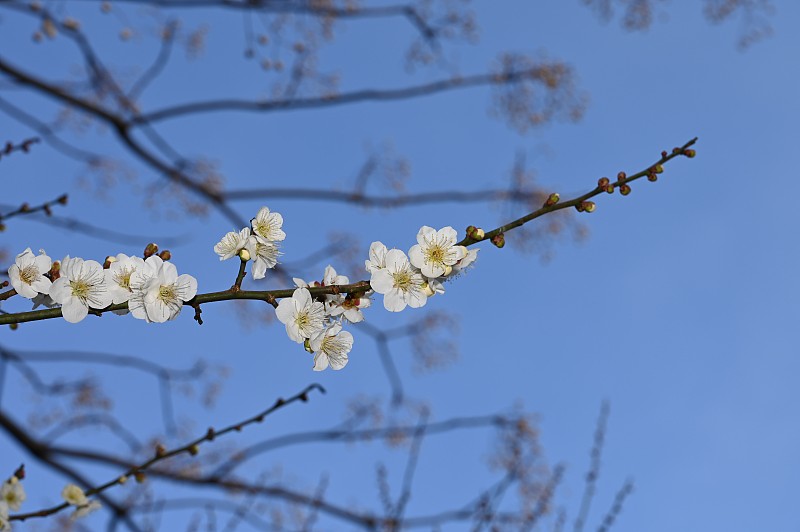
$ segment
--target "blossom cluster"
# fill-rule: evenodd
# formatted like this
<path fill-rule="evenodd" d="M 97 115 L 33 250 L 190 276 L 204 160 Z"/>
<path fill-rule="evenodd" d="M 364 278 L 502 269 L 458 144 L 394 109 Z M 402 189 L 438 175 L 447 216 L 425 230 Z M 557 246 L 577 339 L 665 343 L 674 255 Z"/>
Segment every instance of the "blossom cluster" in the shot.
<path fill-rule="evenodd" d="M 417 308 L 425 305 L 428 298 L 438 293 L 444 293 L 444 281 L 455 276 L 473 263 L 477 257 L 477 251 L 457 245 L 457 233 L 451 226 L 437 230 L 424 225 L 417 234 L 417 244 L 410 248 L 408 255 L 397 249 L 388 250 L 382 242 L 373 242 L 369 251 L 369 258 L 365 262 L 365 270 L 371 275 L 370 282 L 371 290 L 344 294 L 332 293 L 313 297 L 309 289 L 315 287 L 348 285 L 350 281 L 346 276 L 339 275 L 331 265 L 327 266 L 321 282 L 307 283 L 301 279 L 294 278 L 296 288 L 291 298 L 282 299 L 276 309 L 277 318 L 284 324 L 289 338 L 304 345 L 306 350 L 314 354 L 314 371 L 320 371 L 330 367 L 337 371 L 346 365 L 353 343 L 353 335 L 342 328 L 347 323 L 357 323 L 365 319 L 361 310 L 370 307 L 370 296 L 375 292 L 383 295 L 384 308 L 392 312 L 398 312 L 408 307 Z"/>
<path fill-rule="evenodd" d="M 90 308 L 100 310 L 114 304 L 128 303 L 128 309 L 114 311 L 120 314 L 130 313 L 133 317 L 151 322 L 163 322 L 174 319 L 180 312 L 184 302 L 191 300 L 197 292 L 197 280 L 188 274 L 178 275 L 176 267 L 159 256 L 151 253 L 146 259 L 121 253 L 107 258 L 103 266 L 96 261 L 67 256 L 61 261 L 53 261 L 42 249 L 37 256 L 28 248 L 16 256 L 15 263 L 9 267 L 9 279 L 16 292 L 23 297 L 33 300 L 35 308 L 41 304 L 50 307 L 60 305 L 64 319 L 72 323 L 81 322 L 88 314 Z"/>
<path fill-rule="evenodd" d="M 215 245 L 214 250 L 220 257 L 221 261 L 226 260 L 238 255 L 243 262 L 253 260 L 252 273 L 253 279 L 261 279 L 265 277 L 267 269 L 275 268 L 279 255 L 278 242 L 283 241 L 286 235 L 282 229 L 283 219 L 279 213 L 272 212 L 266 207 L 262 207 L 257 214 L 251 221 L 251 227 L 246 227 L 237 232 L 228 232 L 219 243 Z"/>

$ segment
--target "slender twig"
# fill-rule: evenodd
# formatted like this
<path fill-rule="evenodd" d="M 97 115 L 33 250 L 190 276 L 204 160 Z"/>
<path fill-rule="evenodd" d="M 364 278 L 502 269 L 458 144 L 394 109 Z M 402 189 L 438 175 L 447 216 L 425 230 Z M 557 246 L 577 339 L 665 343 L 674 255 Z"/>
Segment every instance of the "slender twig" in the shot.
<path fill-rule="evenodd" d="M 7 156 L 14 152 L 21 151 L 21 152 L 28 153 L 32 144 L 40 143 L 40 138 L 29 138 L 18 144 L 15 144 L 9 141 L 5 145 L 0 151 L 0 160 L 3 156 Z"/>
<path fill-rule="evenodd" d="M 55 199 L 48 201 L 36 206 L 31 207 L 28 203 L 24 203 L 16 209 L 4 214 L 0 213 L 0 224 L 5 221 L 16 216 L 32 214 L 40 212 L 44 212 L 48 216 L 52 215 L 52 207 L 56 205 L 66 205 L 68 200 L 67 194 L 63 194 Z"/>
<path fill-rule="evenodd" d="M 475 238 L 469 235 L 460 241 L 457 245 L 469 246 L 485 240 L 492 240 L 497 236 L 523 225 L 546 214 L 566 208 L 586 205 L 587 200 L 607 191 L 599 185 L 595 189 L 576 198 L 566 201 L 547 205 L 520 218 L 486 233 L 483 238 Z M 228 290 L 220 292 L 200 294 L 184 304 L 197 309 L 201 304 L 239 299 L 263 301 L 275 305 L 277 299 L 291 297 L 296 289 L 277 289 L 279 290 L 259 291 Z M 607 185 L 614 189 L 624 186 L 642 177 L 654 175 L 655 169 L 680 155 L 690 156 L 689 147 L 695 144 L 698 138 L 694 138 L 679 148 L 675 148 L 671 153 L 664 152 L 659 160 L 645 169 L 630 176 L 620 173 L 616 181 Z M 19 313 L 0 314 L 0 325 L 57 318 L 61 316 L 61 308 L 49 309 Z M 308 288 L 313 297 L 331 294 L 362 294 L 371 289 L 369 281 L 363 280 L 346 285 L 334 285 Z M 127 302 L 102 309 L 97 309 L 92 312 L 99 315 L 109 311 L 127 309 Z M 0 294 L 0 301 L 4 298 L 4 294 Z"/>
<path fill-rule="evenodd" d="M 594 440 L 591 452 L 591 461 L 590 468 L 585 479 L 585 486 L 578 514 L 575 520 L 573 532 L 581 532 L 588 518 L 590 506 L 595 494 L 596 486 L 600 471 L 600 463 L 604 441 L 609 412 L 609 404 L 604 401 L 599 415 L 594 436 Z"/>
<path fill-rule="evenodd" d="M 299 401 L 308 402 L 309 393 L 315 390 L 325 394 L 324 388 L 318 384 L 312 384 L 300 392 L 286 399 L 279 398 L 273 405 L 252 417 L 219 430 L 209 428 L 206 434 L 182 446 L 169 450 L 159 446 L 154 457 L 138 465 L 131 467 L 121 475 L 105 483 L 86 490 L 86 496 L 98 494 L 114 486 L 124 484 L 130 476 L 142 480 L 144 474 L 155 464 L 181 454 L 197 455 L 201 444 L 212 441 L 231 432 L 239 432 L 249 425 L 263 422 L 265 417 L 290 404 Z M 59 505 L 28 513 L 11 515 L 8 520 L 24 520 L 35 517 L 45 517 L 59 512 L 70 506 L 66 502 Z M 0 410 L 0 425 L 14 436 L 23 431 Z M 32 444 L 28 445 L 22 442 L 28 449 L 37 448 L 45 449 L 51 454 L 54 450 L 28 437 Z"/>

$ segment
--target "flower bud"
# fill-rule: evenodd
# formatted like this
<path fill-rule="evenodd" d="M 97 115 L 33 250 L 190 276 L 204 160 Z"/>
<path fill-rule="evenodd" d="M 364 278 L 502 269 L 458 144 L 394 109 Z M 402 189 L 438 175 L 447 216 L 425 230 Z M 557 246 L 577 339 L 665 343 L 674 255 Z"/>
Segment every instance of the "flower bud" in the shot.
<path fill-rule="evenodd" d="M 128 477 L 125 475 L 121 475 L 117 480 L 117 482 L 121 485 L 125 484 L 128 480 Z"/>
<path fill-rule="evenodd" d="M 134 473 L 134 477 L 137 483 L 144 483 L 146 480 L 146 476 L 144 472 L 138 471 Z"/>
<path fill-rule="evenodd" d="M 311 347 L 310 343 L 310 339 L 306 338 L 304 341 L 304 348 L 307 352 L 311 353 L 315 353 L 314 352 Z"/>
<path fill-rule="evenodd" d="M 656 182 L 658 178 L 656 174 L 652 172 L 647 175 L 647 177 L 648 181 L 652 182 Z"/>
<path fill-rule="evenodd" d="M 423 285 L 423 292 L 425 293 L 426 297 L 432 297 L 435 293 L 433 289 L 430 286 L 428 282 L 424 282 Z"/>
<path fill-rule="evenodd" d="M 491 238 L 491 242 L 497 247 L 499 248 L 503 248 L 505 244 L 504 234 L 503 233 L 499 233 Z"/>
<path fill-rule="evenodd" d="M 583 210 L 584 210 L 589 213 L 594 212 L 596 208 L 596 204 L 594 202 L 590 201 L 584 201 L 583 203 L 582 201 Z"/>
<path fill-rule="evenodd" d="M 480 228 L 471 225 L 467 227 L 466 232 L 468 237 L 474 240 L 482 240 L 485 236 L 485 231 Z"/>
<path fill-rule="evenodd" d="M 660 164 L 656 165 L 653 168 L 654 173 L 658 174 L 663 173 L 664 169 L 662 165 Z"/>
<path fill-rule="evenodd" d="M 605 177 L 603 177 L 598 180 L 598 187 L 605 190 L 607 186 L 608 186 L 610 182 L 609 178 Z"/>
<path fill-rule="evenodd" d="M 193 456 L 196 456 L 199 452 L 199 446 L 195 444 L 195 445 L 190 446 L 188 449 L 189 454 Z"/>
<path fill-rule="evenodd" d="M 160 443 L 156 445 L 155 450 L 155 455 L 156 457 L 160 457 L 165 455 L 167 451 L 166 447 L 162 444 L 160 444 Z"/>
<path fill-rule="evenodd" d="M 246 249 L 245 250 L 244 248 L 239 251 L 238 255 L 240 258 L 242 262 L 246 262 L 250 260 L 251 258 L 250 252 Z"/>
<path fill-rule="evenodd" d="M 103 264 L 103 269 L 109 269 L 111 264 L 117 261 L 116 257 L 112 256 L 107 256 Z"/>
<path fill-rule="evenodd" d="M 696 151 L 693 149 L 687 149 L 683 151 L 683 155 L 684 155 L 689 158 L 694 158 L 696 155 Z"/>
<path fill-rule="evenodd" d="M 143 254 L 145 259 L 150 257 L 158 252 L 158 245 L 154 243 L 149 243 L 146 247 Z"/>
<path fill-rule="evenodd" d="M 557 193 L 553 193 L 548 196 L 548 197 L 545 203 L 545 206 L 551 206 L 557 204 L 560 199 L 560 195 Z"/>
<path fill-rule="evenodd" d="M 627 177 L 626 173 L 622 171 L 618 173 L 617 177 L 618 181 L 625 181 Z"/>
<path fill-rule="evenodd" d="M 169 250 L 164 250 L 159 253 L 159 257 L 163 260 L 168 262 L 171 258 L 171 254 Z"/>
<path fill-rule="evenodd" d="M 11 330 L 17 330 L 19 326 L 18 323 L 10 323 L 9 326 Z"/>
<path fill-rule="evenodd" d="M 606 186 L 604 190 L 609 194 L 613 194 L 614 190 L 614 188 L 613 184 L 610 184 Z"/>
<path fill-rule="evenodd" d="M 629 195 L 631 191 L 631 187 L 626 184 L 624 184 L 619 187 L 621 195 L 625 196 Z"/>
<path fill-rule="evenodd" d="M 54 281 L 60 277 L 60 261 L 53 261 L 50 269 L 48 273 L 49 278 Z"/>

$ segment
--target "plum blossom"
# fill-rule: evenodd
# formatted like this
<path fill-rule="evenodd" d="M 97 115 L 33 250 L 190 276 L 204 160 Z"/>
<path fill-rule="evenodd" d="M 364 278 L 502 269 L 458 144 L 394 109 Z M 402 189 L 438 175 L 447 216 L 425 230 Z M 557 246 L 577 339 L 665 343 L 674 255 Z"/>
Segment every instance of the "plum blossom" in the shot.
<path fill-rule="evenodd" d="M 69 483 L 63 489 L 61 493 L 62 498 L 70 505 L 79 506 L 87 505 L 89 501 L 82 488 L 81 488 L 75 484 Z"/>
<path fill-rule="evenodd" d="M 276 309 L 277 318 L 284 323 L 288 337 L 298 343 L 302 343 L 323 329 L 323 322 L 325 314 L 323 304 L 314 300 L 306 287 L 296 288 L 291 298 L 283 298 Z"/>
<path fill-rule="evenodd" d="M 391 312 L 400 312 L 408 306 L 415 308 L 424 306 L 428 300 L 425 291 L 425 281 L 421 273 L 410 264 L 407 256 L 401 250 L 393 249 L 387 252 L 385 256 L 385 268 L 373 269 L 370 282 L 372 287 L 377 293 L 384 294 L 384 307 Z"/>
<path fill-rule="evenodd" d="M 424 225 L 419 231 L 417 237 L 418 244 L 409 249 L 409 256 L 411 264 L 420 269 L 423 275 L 430 278 L 434 278 L 448 275 L 452 270 L 452 266 L 458 261 L 466 256 L 467 252 L 466 247 L 455 245 L 457 241 L 457 233 L 452 227 L 448 226 L 438 230 Z"/>
<path fill-rule="evenodd" d="M 70 519 L 73 521 L 86 516 L 102 507 L 101 502 L 94 500 L 90 500 L 87 504 L 81 505 L 76 507 L 75 511 L 70 515 Z"/>
<path fill-rule="evenodd" d="M 353 337 L 351 333 L 342 330 L 341 324 L 336 323 L 325 330 L 321 330 L 313 335 L 310 340 L 310 349 L 315 353 L 314 360 L 314 371 L 323 371 L 329 366 L 335 370 L 340 370 L 348 363 L 348 353 L 351 351 L 353 343 Z"/>
<path fill-rule="evenodd" d="M 250 256 L 253 261 L 252 272 L 253 279 L 261 279 L 265 277 L 267 269 L 273 269 L 277 264 L 280 253 L 277 245 L 273 242 L 267 240 L 258 235 L 250 235 L 246 244 L 246 248 Z"/>
<path fill-rule="evenodd" d="M 11 530 L 11 526 L 9 520 L 9 509 L 8 505 L 4 502 L 0 501 L 0 532 L 5 532 Z"/>
<path fill-rule="evenodd" d="M 144 269 L 144 261 L 141 257 L 130 256 L 120 253 L 111 261 L 109 268 L 104 270 L 106 283 L 114 304 L 126 303 L 130 298 L 131 294 L 130 282 L 131 276 L 135 271 Z"/>
<path fill-rule="evenodd" d="M 42 249 L 38 256 L 32 253 L 31 248 L 27 248 L 26 250 L 16 256 L 15 263 L 9 267 L 8 272 L 11 285 L 19 295 L 28 299 L 33 299 L 39 294 L 48 294 L 52 282 L 45 275 L 50 270 L 52 262 Z"/>
<path fill-rule="evenodd" d="M 229 259 L 237 255 L 242 250 L 246 248 L 250 235 L 250 228 L 246 227 L 238 232 L 229 232 L 214 246 L 214 250 L 220 257 L 220 261 Z"/>
<path fill-rule="evenodd" d="M 331 305 L 328 311 L 332 317 L 341 316 L 348 321 L 352 323 L 357 323 L 363 321 L 364 317 L 361 309 L 367 308 L 371 305 L 371 301 L 368 296 L 371 292 L 360 297 L 353 297 L 349 296 L 345 297 L 334 305 Z"/>
<path fill-rule="evenodd" d="M 130 312 L 135 318 L 160 323 L 176 318 L 185 302 L 191 300 L 197 294 L 197 281 L 193 276 L 186 274 L 178 275 L 176 265 L 164 261 L 156 255 L 147 258 L 142 269 L 134 272 L 131 276 L 130 283 L 132 293 L 129 303 Z"/>
<path fill-rule="evenodd" d="M 369 254 L 369 259 L 365 261 L 365 268 L 368 273 L 372 273 L 373 270 L 385 268 L 385 258 L 388 250 L 384 244 L 379 241 L 375 241 L 370 245 Z"/>
<path fill-rule="evenodd" d="M 71 258 L 67 256 L 61 262 L 60 277 L 52 283 L 49 292 L 51 299 L 62 306 L 62 314 L 67 322 L 76 323 L 84 319 L 88 314 L 89 307 L 97 309 L 102 309 L 112 304 L 112 295 L 107 286 L 104 271 L 98 262 L 79 258 Z"/>
<path fill-rule="evenodd" d="M 464 272 L 464 271 L 472 266 L 477 259 L 477 255 L 480 250 L 478 249 L 469 249 L 466 255 L 455 264 L 452 267 L 452 275 L 454 276 Z"/>
<path fill-rule="evenodd" d="M 274 242 L 284 240 L 286 235 L 282 229 L 283 219 L 280 213 L 272 212 L 266 207 L 262 207 L 257 214 L 251 221 L 252 228 L 254 233 L 268 241 Z"/>
<path fill-rule="evenodd" d="M 0 502 L 6 504 L 8 509 L 15 511 L 19 511 L 22 504 L 26 498 L 26 494 L 22 484 L 16 476 L 12 476 L 11 478 L 4 482 L 0 488 Z"/>

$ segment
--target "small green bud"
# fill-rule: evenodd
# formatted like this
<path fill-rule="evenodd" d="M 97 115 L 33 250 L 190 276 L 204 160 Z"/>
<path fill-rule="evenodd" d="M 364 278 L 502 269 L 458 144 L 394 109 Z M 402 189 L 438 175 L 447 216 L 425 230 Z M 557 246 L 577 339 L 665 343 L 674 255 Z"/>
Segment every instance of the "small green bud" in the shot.
<path fill-rule="evenodd" d="M 311 347 L 310 342 L 310 338 L 309 340 L 308 338 L 304 340 L 304 348 L 307 352 L 311 353 L 315 353 L 314 352 Z"/>
<path fill-rule="evenodd" d="M 619 187 L 621 195 L 625 196 L 629 195 L 631 192 L 631 188 L 628 184 L 624 184 Z"/>
<path fill-rule="evenodd" d="M 551 206 L 557 204 L 560 199 L 560 195 L 557 193 L 551 193 L 545 203 L 545 206 Z"/>
<path fill-rule="evenodd" d="M 503 233 L 499 233 L 491 238 L 491 242 L 498 248 L 503 248 L 505 244 L 504 234 Z"/>

